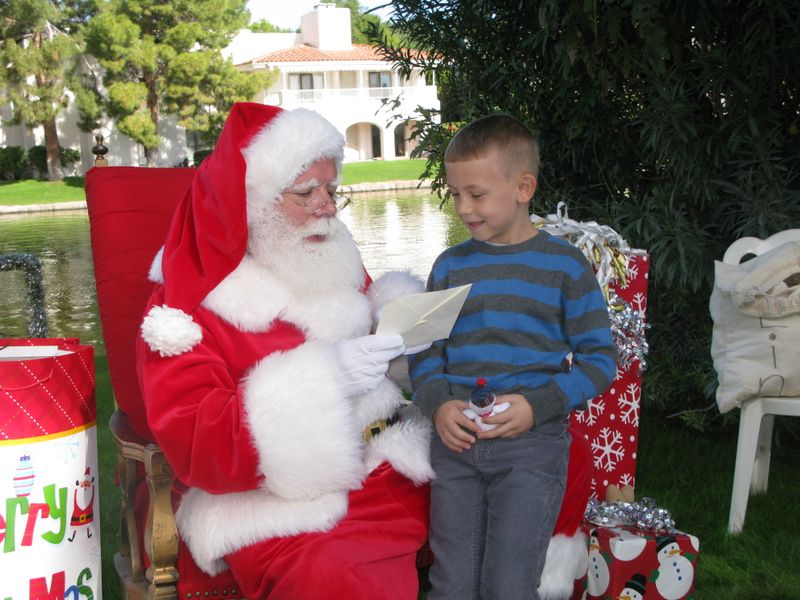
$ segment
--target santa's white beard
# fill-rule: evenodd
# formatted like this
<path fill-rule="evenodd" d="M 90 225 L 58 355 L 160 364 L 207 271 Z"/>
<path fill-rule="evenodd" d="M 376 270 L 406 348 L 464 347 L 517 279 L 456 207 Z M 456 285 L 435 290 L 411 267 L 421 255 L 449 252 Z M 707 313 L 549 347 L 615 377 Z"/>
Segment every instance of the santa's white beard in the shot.
<path fill-rule="evenodd" d="M 340 289 L 344 286 L 359 288 L 364 284 L 364 272 L 359 251 L 347 227 L 335 217 L 315 219 L 300 227 L 291 222 L 276 201 L 263 204 L 257 215 L 248 215 L 249 226 L 248 251 L 257 261 L 267 267 L 290 287 L 295 294 L 316 293 Z"/>

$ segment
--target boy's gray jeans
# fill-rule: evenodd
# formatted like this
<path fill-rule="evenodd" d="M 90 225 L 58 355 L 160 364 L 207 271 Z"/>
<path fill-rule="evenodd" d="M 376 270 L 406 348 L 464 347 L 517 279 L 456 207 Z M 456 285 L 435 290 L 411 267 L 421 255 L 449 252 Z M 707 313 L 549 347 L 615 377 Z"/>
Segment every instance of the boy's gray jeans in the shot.
<path fill-rule="evenodd" d="M 535 600 L 548 545 L 560 508 L 565 488 L 570 439 L 566 421 L 550 421 L 516 438 L 477 441 L 471 449 L 458 453 L 447 449 L 434 430 L 431 446 L 431 460 L 437 476 L 431 485 L 431 509 L 430 544 L 434 558 L 430 573 L 431 590 L 428 600 Z"/>

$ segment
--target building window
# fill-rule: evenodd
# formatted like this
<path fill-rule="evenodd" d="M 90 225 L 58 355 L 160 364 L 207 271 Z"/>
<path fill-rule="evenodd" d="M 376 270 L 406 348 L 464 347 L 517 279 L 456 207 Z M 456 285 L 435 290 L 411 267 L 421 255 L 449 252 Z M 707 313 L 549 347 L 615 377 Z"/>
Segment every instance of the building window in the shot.
<path fill-rule="evenodd" d="M 381 98 L 385 98 L 389 97 L 389 91 L 391 88 L 391 71 L 381 71 L 379 72 L 369 72 L 368 77 L 369 93 L 370 97 Z"/>
<path fill-rule="evenodd" d="M 301 102 L 308 102 L 321 99 L 325 85 L 322 73 L 294 73 L 288 75 L 288 88 L 295 91 L 295 98 Z"/>
<path fill-rule="evenodd" d="M 383 71 L 379 72 L 368 72 L 369 82 L 369 88 L 386 88 L 391 87 L 391 71 Z"/>
<path fill-rule="evenodd" d="M 298 74 L 289 74 L 289 89 L 308 90 L 314 90 L 314 78 L 312 73 L 300 73 Z"/>

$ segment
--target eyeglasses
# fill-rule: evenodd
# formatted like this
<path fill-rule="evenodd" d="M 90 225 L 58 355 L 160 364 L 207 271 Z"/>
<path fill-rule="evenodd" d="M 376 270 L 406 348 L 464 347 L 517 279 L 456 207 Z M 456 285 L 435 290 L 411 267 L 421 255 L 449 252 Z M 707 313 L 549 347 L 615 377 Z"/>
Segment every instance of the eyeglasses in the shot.
<path fill-rule="evenodd" d="M 316 184 L 311 186 L 305 186 L 301 189 L 284 191 L 281 196 L 294 204 L 304 208 L 307 212 L 312 214 L 317 212 L 324 208 L 331 201 L 338 211 L 344 208 L 350 203 L 349 193 L 347 197 L 342 193 L 341 188 L 326 188 L 320 185 Z M 308 182 L 313 184 L 316 182 Z"/>

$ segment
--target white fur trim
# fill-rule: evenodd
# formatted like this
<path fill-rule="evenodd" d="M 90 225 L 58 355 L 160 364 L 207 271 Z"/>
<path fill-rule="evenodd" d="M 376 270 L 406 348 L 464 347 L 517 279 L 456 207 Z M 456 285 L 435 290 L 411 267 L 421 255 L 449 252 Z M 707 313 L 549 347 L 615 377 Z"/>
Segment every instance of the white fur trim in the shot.
<path fill-rule="evenodd" d="M 406 295 L 420 293 L 425 291 L 425 286 L 422 280 L 407 271 L 395 271 L 386 273 L 372 282 L 369 288 L 368 293 L 370 300 L 376 315 L 379 315 L 379 310 L 386 301 L 395 298 Z"/>
<path fill-rule="evenodd" d="M 153 306 L 143 320 L 141 327 L 141 335 L 152 351 L 157 352 L 164 357 L 173 356 L 187 352 L 202 340 L 202 331 L 199 325 L 195 323 L 191 316 L 179 309 L 173 308 L 166 305 Z"/>
<path fill-rule="evenodd" d="M 272 354 L 263 359 L 253 368 L 244 385 L 245 417 L 260 458 L 260 467 L 265 477 L 265 487 L 272 493 L 286 499 L 309 498 L 334 491 L 357 489 L 366 475 L 362 453 L 362 430 L 357 427 L 352 406 L 341 385 L 337 362 L 330 345 L 313 342 L 308 342 L 293 350 Z"/>
<path fill-rule="evenodd" d="M 344 137 L 333 125 L 318 113 L 304 108 L 285 110 L 274 117 L 252 140 L 242 152 L 248 167 L 245 178 L 248 205 L 276 199 L 282 191 L 288 188 L 300 174 L 316 161 L 323 158 L 331 158 L 335 161 L 337 174 L 341 174 L 343 159 Z"/>
<path fill-rule="evenodd" d="M 407 406 L 401 413 L 401 421 L 391 426 L 372 439 L 367 449 L 367 466 L 370 471 L 380 465 L 382 461 L 387 461 L 400 473 L 407 477 L 418 486 L 434 479 L 435 474 L 431 466 L 429 455 L 429 448 L 431 432 L 430 422 L 421 415 L 415 406 Z"/>
<path fill-rule="evenodd" d="M 300 297 L 290 289 L 286 282 L 277 277 L 270 269 L 260 264 L 252 256 L 246 255 L 237 268 L 217 285 L 202 302 L 203 306 L 240 330 L 248 332 L 265 332 L 276 318 L 296 324 L 311 338 L 318 340 L 334 341 L 368 334 L 372 323 L 369 301 L 356 285 L 350 286 L 345 283 L 339 289 L 321 294 L 307 294 Z M 359 272 L 363 274 L 358 257 Z"/>
<path fill-rule="evenodd" d="M 285 500 L 272 495 L 262 489 L 240 493 L 221 495 L 209 494 L 197 489 L 191 489 L 183 497 L 176 515 L 178 528 L 199 567 L 208 574 L 215 575 L 226 568 L 221 558 L 244 547 L 272 537 L 295 535 L 299 533 L 330 530 L 347 513 L 348 497 L 347 492 L 337 492 L 303 500 Z"/>
<path fill-rule="evenodd" d="M 250 256 L 246 255 L 238 266 L 215 287 L 203 301 L 202 305 L 242 331 L 249 332 L 266 331 L 274 320 L 292 303 L 292 295 L 287 286 Z"/>
<path fill-rule="evenodd" d="M 544 600 L 557 600 L 568 599 L 572 597 L 574 582 L 586 573 L 588 566 L 588 551 L 586 537 L 580 529 L 572 537 L 561 534 L 552 537 L 548 546 L 545 563 L 538 590 L 540 597 Z"/>
<path fill-rule="evenodd" d="M 159 250 L 151 264 L 148 274 L 148 280 L 155 283 L 163 283 L 163 270 L 162 265 L 164 249 L 163 245 Z"/>
<path fill-rule="evenodd" d="M 388 418 L 396 414 L 399 408 L 405 404 L 403 395 L 399 388 L 388 379 L 384 379 L 375 389 L 369 391 L 353 400 L 355 404 L 355 417 L 357 426 L 362 430 L 375 420 Z"/>
<path fill-rule="evenodd" d="M 294 303 L 285 310 L 285 319 L 300 326 L 308 334 L 309 338 L 329 342 L 335 342 L 348 338 L 358 337 L 369 334 L 372 324 L 372 312 L 367 298 L 359 289 L 343 284 L 341 288 L 321 294 L 310 294 L 296 298 Z"/>

